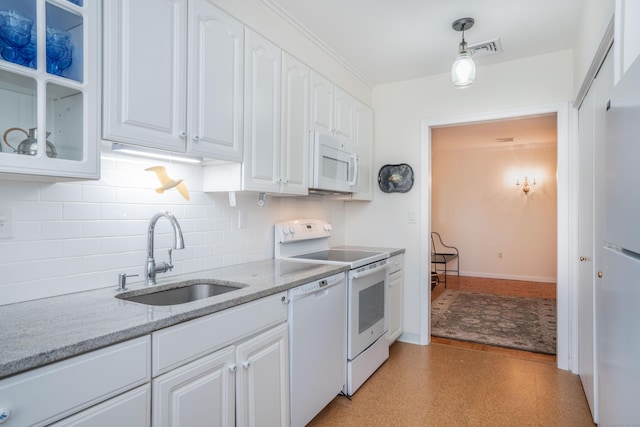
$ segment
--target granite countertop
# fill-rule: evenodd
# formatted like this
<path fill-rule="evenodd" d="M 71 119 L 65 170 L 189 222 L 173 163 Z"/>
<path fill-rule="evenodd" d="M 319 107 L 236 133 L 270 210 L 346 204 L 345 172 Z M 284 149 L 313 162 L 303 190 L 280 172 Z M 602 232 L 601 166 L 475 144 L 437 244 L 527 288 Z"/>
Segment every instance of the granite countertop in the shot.
<path fill-rule="evenodd" d="M 265 260 L 208 270 L 195 273 L 158 279 L 158 285 L 188 280 L 206 278 L 232 284 L 241 284 L 242 288 L 236 291 L 183 304 L 168 306 L 152 306 L 116 299 L 116 286 L 20 303 L 0 306 L 0 379 L 15 374 L 123 341 L 148 334 L 156 330 L 245 303 L 347 270 L 346 266 L 279 260 Z M 128 284 L 128 290 L 144 289 L 144 284 Z"/>
<path fill-rule="evenodd" d="M 366 246 L 352 245 L 345 245 L 341 246 L 337 246 L 336 249 L 358 250 L 367 251 L 371 251 L 388 252 L 390 255 L 390 257 L 400 254 L 405 253 L 405 248 L 399 248 L 377 247 Z"/>

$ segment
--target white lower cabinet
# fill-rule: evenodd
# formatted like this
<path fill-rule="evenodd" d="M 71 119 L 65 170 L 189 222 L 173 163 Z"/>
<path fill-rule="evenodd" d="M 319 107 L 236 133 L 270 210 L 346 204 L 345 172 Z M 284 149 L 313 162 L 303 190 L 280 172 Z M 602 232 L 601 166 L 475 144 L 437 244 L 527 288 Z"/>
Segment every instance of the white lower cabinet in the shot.
<path fill-rule="evenodd" d="M 230 346 L 153 379 L 153 425 L 161 427 L 198 426 L 237 426 L 254 425 L 285 426 L 289 425 L 288 330 L 286 324 L 282 324 L 244 342 Z"/>
<path fill-rule="evenodd" d="M 390 258 L 388 294 L 388 312 L 389 320 L 387 337 L 390 345 L 402 334 L 403 328 L 403 254 L 399 254 Z"/>
<path fill-rule="evenodd" d="M 289 389 L 289 359 L 286 291 L 153 332 L 150 336 L 140 337 L 7 378 L 0 381 L 0 424 L 4 427 L 16 427 L 54 425 L 58 427 L 157 426 L 188 427 L 207 426 L 288 426 L 290 422 Z"/>
<path fill-rule="evenodd" d="M 289 383 L 287 310 L 285 293 L 280 293 L 152 333 L 153 365 L 154 378 L 152 382 L 152 417 L 154 426 L 239 426 L 252 425 L 289 426 Z"/>
<path fill-rule="evenodd" d="M 65 420 L 61 425 L 144 425 L 145 414 L 149 415 L 149 403 L 142 388 L 139 393 L 121 394 L 150 382 L 150 338 L 146 336 L 98 350 L 7 378 L 0 381 L 0 408 L 10 411 L 10 415 L 3 422 L 3 427 L 43 426 L 73 415 L 70 419 Z M 121 420 L 131 414 L 133 420 L 143 420 L 142 424 L 132 423 L 127 419 L 121 422 L 112 422 L 108 416 L 121 412 L 115 420 Z"/>
<path fill-rule="evenodd" d="M 289 372 L 288 349 L 288 329 L 287 324 L 283 324 L 237 346 L 236 406 L 237 426 L 253 426 L 257 425 L 274 426 L 288 426 L 290 417 L 289 406 Z"/>
<path fill-rule="evenodd" d="M 234 425 L 235 397 L 235 378 L 231 368 L 235 362 L 235 350 L 233 346 L 211 354 L 165 374 L 153 380 L 153 426 L 229 426 Z"/>
<path fill-rule="evenodd" d="M 101 427 L 126 426 L 147 427 L 151 425 L 151 388 L 148 383 L 135 389 L 113 398 L 54 424 L 51 426 L 58 427 Z"/>

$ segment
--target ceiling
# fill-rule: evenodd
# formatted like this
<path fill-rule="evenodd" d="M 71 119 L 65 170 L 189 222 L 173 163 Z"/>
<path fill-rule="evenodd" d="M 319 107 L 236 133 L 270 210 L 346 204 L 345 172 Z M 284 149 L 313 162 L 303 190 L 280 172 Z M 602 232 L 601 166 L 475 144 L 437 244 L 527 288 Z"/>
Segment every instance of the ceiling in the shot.
<path fill-rule="evenodd" d="M 449 72 L 462 36 L 451 28 L 452 22 L 461 17 L 474 17 L 475 26 L 465 33 L 465 39 L 470 45 L 500 38 L 504 52 L 498 55 L 479 57 L 476 61 L 477 67 L 574 48 L 584 0 L 346 0 L 262 0 L 276 9 L 280 9 L 312 37 L 319 40 L 371 86 Z"/>

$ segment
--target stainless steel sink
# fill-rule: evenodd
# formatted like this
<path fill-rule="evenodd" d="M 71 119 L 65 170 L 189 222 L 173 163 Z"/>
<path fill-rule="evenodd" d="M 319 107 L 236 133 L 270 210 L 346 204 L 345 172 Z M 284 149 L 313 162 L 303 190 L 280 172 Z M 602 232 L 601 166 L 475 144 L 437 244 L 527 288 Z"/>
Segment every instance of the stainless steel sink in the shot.
<path fill-rule="evenodd" d="M 203 281 L 191 281 L 186 284 L 179 284 L 165 285 L 139 291 L 134 291 L 116 295 L 115 297 L 128 301 L 157 306 L 161 306 L 181 304 L 198 300 L 242 289 L 243 285 L 239 284 L 231 285 L 202 280 Z"/>

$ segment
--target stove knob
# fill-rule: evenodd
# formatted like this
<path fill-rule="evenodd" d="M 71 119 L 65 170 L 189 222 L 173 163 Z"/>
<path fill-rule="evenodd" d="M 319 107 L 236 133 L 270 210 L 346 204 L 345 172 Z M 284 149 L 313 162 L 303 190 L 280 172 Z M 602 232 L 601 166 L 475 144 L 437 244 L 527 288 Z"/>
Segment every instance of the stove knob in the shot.
<path fill-rule="evenodd" d="M 282 232 L 285 236 L 289 234 L 289 230 L 288 228 L 284 228 L 283 227 Z"/>
<path fill-rule="evenodd" d="M 331 231 L 332 229 L 332 228 L 331 224 L 326 223 L 323 227 L 325 231 Z"/>
<path fill-rule="evenodd" d="M 289 227 L 289 231 L 293 236 L 295 233 L 295 228 L 293 227 Z"/>

